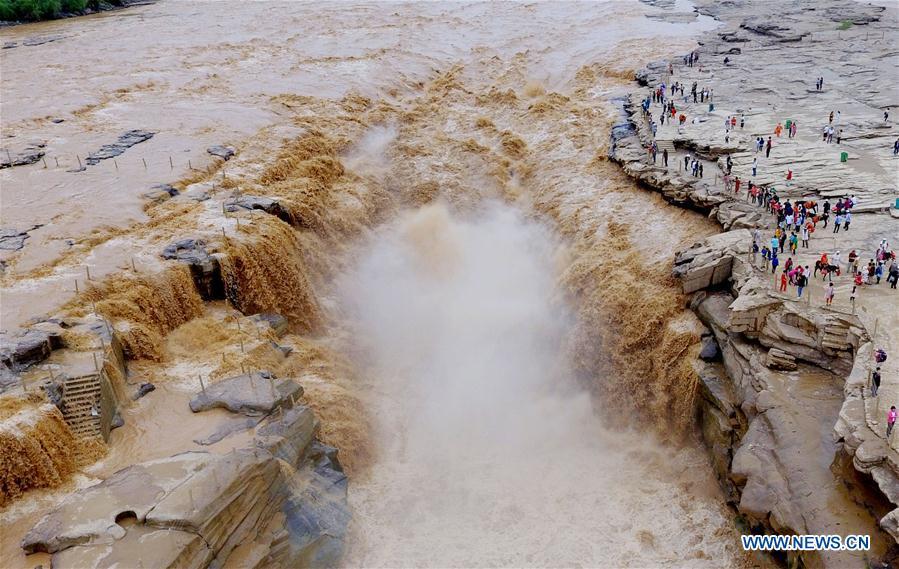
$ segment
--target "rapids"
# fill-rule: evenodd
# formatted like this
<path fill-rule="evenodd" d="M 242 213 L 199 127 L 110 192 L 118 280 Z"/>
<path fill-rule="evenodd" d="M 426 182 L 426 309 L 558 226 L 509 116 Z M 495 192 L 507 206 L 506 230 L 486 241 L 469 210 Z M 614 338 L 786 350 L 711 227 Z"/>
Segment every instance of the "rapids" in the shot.
<path fill-rule="evenodd" d="M 613 432 L 603 428 L 586 392 L 572 377 L 563 347 L 573 328 L 573 314 L 559 288 L 559 242 L 546 227 L 527 220 L 506 206 L 491 203 L 470 217 L 460 219 L 439 203 L 406 214 L 372 240 L 358 267 L 343 277 L 340 290 L 367 379 L 366 402 L 375 418 L 375 461 L 370 471 L 352 485 L 350 499 L 356 515 L 346 566 L 384 567 L 513 566 L 669 566 L 685 564 L 701 567 L 733 565 L 737 559 L 727 510 L 708 506 L 718 493 L 700 450 L 664 448 L 638 432 Z"/>
<path fill-rule="evenodd" d="M 16 539 L 2 543 L 3 566 L 33 566 L 14 542 L 67 493 L 135 462 L 199 448 L 193 439 L 226 413 L 190 414 L 185 405 L 198 388 L 198 374 L 213 382 L 250 366 L 297 378 L 322 425 L 321 439 L 338 447 L 350 477 L 350 502 L 355 512 L 345 561 L 346 566 L 734 566 L 742 563 L 733 526 L 704 454 L 688 436 L 695 385 L 689 361 L 699 335 L 666 268 L 676 247 L 714 231 L 707 221 L 642 192 L 603 159 L 615 110 L 607 101 L 648 60 L 692 45 L 691 35 L 715 24 L 703 17 L 679 25 L 645 18 L 660 10 L 634 2 L 548 3 L 311 3 L 170 1 L 91 17 L 4 29 L 2 41 L 60 35 L 54 42 L 3 50 L 3 133 L 47 140 L 48 164 L 2 170 L 4 225 L 34 228 L 21 252 L 3 253 L 3 326 L 12 330 L 34 315 L 63 307 L 75 314 L 97 311 L 114 322 L 129 355 L 129 385 L 151 380 L 159 390 L 126 408 L 124 427 L 112 432 L 108 456 L 59 489 L 34 492 L 0 513 L 0 520 Z M 222 274 L 235 295 L 231 306 L 202 302 L 181 266 L 160 263 L 159 250 L 187 233 L 209 240 L 210 250 L 225 254 Z M 159 131 L 154 138 L 81 173 L 68 172 L 77 159 L 131 127 Z M 222 218 L 222 201 L 237 192 L 283 200 L 294 227 L 260 212 Z M 258 334 L 240 311 L 285 313 L 294 325 L 280 343 L 292 350 L 288 355 L 271 347 L 272 336 Z M 212 198 L 149 205 L 139 196 L 160 181 Z M 224 141 L 238 146 L 238 155 L 222 166 L 204 148 Z M 97 285 L 82 295 L 73 291 L 87 264 Z M 225 453 L 235 442 L 227 438 L 209 450 Z M 34 61 L 53 62 L 35 74 Z"/>

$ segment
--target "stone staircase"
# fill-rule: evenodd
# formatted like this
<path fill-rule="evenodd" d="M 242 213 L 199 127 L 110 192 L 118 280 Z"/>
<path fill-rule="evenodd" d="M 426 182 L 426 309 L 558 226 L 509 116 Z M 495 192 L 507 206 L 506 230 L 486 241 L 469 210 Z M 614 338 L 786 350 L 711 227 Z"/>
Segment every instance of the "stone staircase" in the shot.
<path fill-rule="evenodd" d="M 101 436 L 101 409 L 100 405 L 101 395 L 100 379 L 98 375 L 91 375 L 82 377 L 64 379 L 63 417 L 77 439 L 95 438 Z"/>

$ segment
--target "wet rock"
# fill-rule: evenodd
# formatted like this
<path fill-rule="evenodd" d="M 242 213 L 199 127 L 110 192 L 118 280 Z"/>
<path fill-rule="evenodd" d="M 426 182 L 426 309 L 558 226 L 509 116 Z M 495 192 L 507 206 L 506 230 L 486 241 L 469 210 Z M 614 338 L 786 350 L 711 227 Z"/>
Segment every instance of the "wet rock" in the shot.
<path fill-rule="evenodd" d="M 214 444 L 235 433 L 249 430 L 257 426 L 265 417 L 236 417 L 230 418 L 226 422 L 218 424 L 213 432 L 207 436 L 201 439 L 194 439 L 195 443 L 205 446 Z"/>
<path fill-rule="evenodd" d="M 255 441 L 256 446 L 266 449 L 274 456 L 296 467 L 300 462 L 306 448 L 311 442 L 318 430 L 318 425 L 311 410 L 303 406 L 297 406 L 270 417 L 267 423 L 257 430 Z"/>
<path fill-rule="evenodd" d="M 0 149 L 0 169 L 31 164 L 35 163 L 43 158 L 45 154 L 44 148 L 47 145 L 43 142 L 35 142 L 18 151 L 14 152 L 8 148 L 4 149 Z"/>
<path fill-rule="evenodd" d="M 261 210 L 282 220 L 292 225 L 295 225 L 293 217 L 287 209 L 276 199 L 258 196 L 240 196 L 231 201 L 225 203 L 225 210 L 232 213 L 242 211 Z"/>
<path fill-rule="evenodd" d="M 261 371 L 232 377 L 207 385 L 205 391 L 198 394 L 190 402 L 190 409 L 196 413 L 220 406 L 233 412 L 248 415 L 268 414 L 278 407 L 289 406 L 292 400 L 301 397 L 303 393 L 302 387 L 290 379 L 279 379 L 268 372 Z"/>
<path fill-rule="evenodd" d="M 146 199 L 156 203 L 160 203 L 180 194 L 177 189 L 168 184 L 157 184 L 151 187 L 150 191 L 144 193 L 140 196 Z"/>
<path fill-rule="evenodd" d="M 16 251 L 23 248 L 26 239 L 30 237 L 29 233 L 43 226 L 41 224 L 34 225 L 27 229 L 19 230 L 12 228 L 0 228 L 0 250 Z"/>
<path fill-rule="evenodd" d="M 269 326 L 279 338 L 288 332 L 288 322 L 287 318 L 281 315 L 272 313 L 260 313 L 252 316 L 252 319 L 258 322 L 263 323 Z"/>
<path fill-rule="evenodd" d="M 58 507 L 43 518 L 26 534 L 20 546 L 28 553 L 43 552 L 53 553 L 74 546 L 90 542 L 96 544 L 110 544 L 126 535 L 125 529 L 115 521 L 122 514 L 130 511 L 138 521 L 143 521 L 148 513 L 166 496 L 214 459 L 210 454 L 192 452 L 132 466 L 118 472 L 102 482 L 73 494 Z"/>
<path fill-rule="evenodd" d="M 134 129 L 126 132 L 119 136 L 117 141 L 113 143 L 104 145 L 97 151 L 89 155 L 84 162 L 88 165 L 95 165 L 103 160 L 113 158 L 122 154 L 130 147 L 148 140 L 154 136 L 155 132 Z"/>
<path fill-rule="evenodd" d="M 42 361 L 49 356 L 53 348 L 52 338 L 49 333 L 37 330 L 30 329 L 14 336 L 4 335 L 0 340 L 0 362 L 12 370 L 22 370 L 29 366 Z"/>
<path fill-rule="evenodd" d="M 133 562 L 135 555 L 139 555 L 140 564 L 136 566 L 165 568 L 186 567 L 206 567 L 213 557 L 213 553 L 198 534 L 171 528 L 159 529 L 141 525 L 130 527 L 125 536 L 113 543 L 105 544 L 91 544 L 71 547 L 53 555 L 53 567 L 62 568 L 95 569 L 106 569 L 122 566 L 129 562 Z"/>
<path fill-rule="evenodd" d="M 26 39 L 22 41 L 22 46 L 26 46 L 30 47 L 39 46 L 44 44 L 53 42 L 58 41 L 67 37 L 67 36 L 56 34 L 52 35 L 44 36 L 33 36 Z"/>
<path fill-rule="evenodd" d="M 221 268 L 218 258 L 208 253 L 202 240 L 189 238 L 180 240 L 165 247 L 161 255 L 164 259 L 177 260 L 189 265 L 195 285 L 199 293 L 204 300 L 224 299 L 224 284 L 222 279 Z"/>
<path fill-rule="evenodd" d="M 233 147 L 221 145 L 215 145 L 207 148 L 207 152 L 212 155 L 220 158 L 226 161 L 235 155 L 235 150 Z"/>
<path fill-rule="evenodd" d="M 710 362 L 719 360 L 721 356 L 719 346 L 712 335 L 708 335 L 701 338 L 701 347 L 699 357 L 704 361 Z"/>
<path fill-rule="evenodd" d="M 156 389 L 155 385 L 149 382 L 145 382 L 140 385 L 137 391 L 133 397 L 133 400 L 137 400 L 148 394 Z"/>

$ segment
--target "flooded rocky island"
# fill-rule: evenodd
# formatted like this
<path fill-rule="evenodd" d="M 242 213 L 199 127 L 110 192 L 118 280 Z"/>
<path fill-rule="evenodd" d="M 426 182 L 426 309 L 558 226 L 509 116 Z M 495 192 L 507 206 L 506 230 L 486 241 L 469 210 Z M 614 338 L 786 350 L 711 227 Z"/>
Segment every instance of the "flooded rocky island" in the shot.
<path fill-rule="evenodd" d="M 773 14 L 769 3 L 664 0 L 589 2 L 211 2 L 162 0 L 97 14 L 0 28 L 0 304 L 0 567 L 889 567 L 899 563 L 899 459 L 888 409 L 899 404 L 899 297 L 890 273 L 899 243 L 899 8 L 891 2 L 786 2 Z M 864 547 L 749 552 L 740 541 L 743 536 L 867 536 Z"/>

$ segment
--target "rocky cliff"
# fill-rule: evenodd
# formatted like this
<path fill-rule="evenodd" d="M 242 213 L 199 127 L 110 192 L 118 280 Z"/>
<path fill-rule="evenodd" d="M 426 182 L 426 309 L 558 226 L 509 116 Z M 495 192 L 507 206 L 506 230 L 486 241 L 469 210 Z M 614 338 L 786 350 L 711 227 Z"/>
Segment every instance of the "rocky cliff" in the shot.
<path fill-rule="evenodd" d="M 896 457 L 871 416 L 876 404 L 866 393 L 873 345 L 871 327 L 852 310 L 810 304 L 809 293 L 803 298 L 773 290 L 772 277 L 751 255 L 752 229 L 774 228 L 775 218 L 745 199 L 747 181 L 773 187 L 785 198 L 819 199 L 856 193 L 859 213 L 871 215 L 871 228 L 889 223 L 889 216 L 875 214 L 888 208 L 892 193 L 888 177 L 852 163 L 868 160 L 869 141 L 889 142 L 895 129 L 855 110 L 842 126 L 862 143 L 838 149 L 849 153 L 848 165 L 834 167 L 831 147 L 814 145 L 819 137 L 776 141 L 773 156 L 751 175 L 751 167 L 754 137 L 767 136 L 781 115 L 799 117 L 803 129 L 811 129 L 810 111 L 826 117 L 831 108 L 813 101 L 798 109 L 805 90 L 803 77 L 786 84 L 771 77 L 804 59 L 827 67 L 827 83 L 849 87 L 839 74 L 847 64 L 821 46 L 843 15 L 857 25 L 882 24 L 847 38 L 861 52 L 889 58 L 879 40 L 895 32 L 887 27 L 895 15 L 879 7 L 837 4 L 819 12 L 789 8 L 778 20 L 758 15 L 751 2 L 731 2 L 727 11 L 710 2 L 700 2 L 698 12 L 718 18 L 722 26 L 699 41 L 700 65 L 688 68 L 676 58 L 638 71 L 636 81 L 643 86 L 686 84 L 686 95 L 673 98 L 679 112 L 688 114 L 686 125 L 658 125 L 659 104 L 652 104 L 647 118 L 639 104 L 651 91 L 639 88 L 619 101 L 623 118 L 613 130 L 610 156 L 627 174 L 676 205 L 701 211 L 719 222 L 725 231 L 677 254 L 673 270 L 690 299 L 690 306 L 708 328 L 698 368 L 702 394 L 697 411 L 700 430 L 728 499 L 754 532 L 809 534 L 871 534 L 874 545 L 866 554 L 802 552 L 778 556 L 789 564 L 838 567 L 897 562 L 899 479 Z M 724 188 L 722 174 L 729 159 L 744 183 L 741 195 Z M 701 88 L 714 88 L 714 104 L 693 104 L 689 88 L 694 79 Z M 750 129 L 724 132 L 724 117 L 745 116 Z M 863 103 L 874 107 L 890 96 L 872 85 Z M 693 176 L 684 166 L 685 156 L 705 164 L 704 177 Z M 784 55 L 779 68 L 762 65 L 774 52 Z M 780 177 L 789 169 L 803 172 L 799 180 Z M 654 142 L 659 150 L 655 161 L 647 150 Z M 803 42 L 787 49 L 782 42 Z"/>

